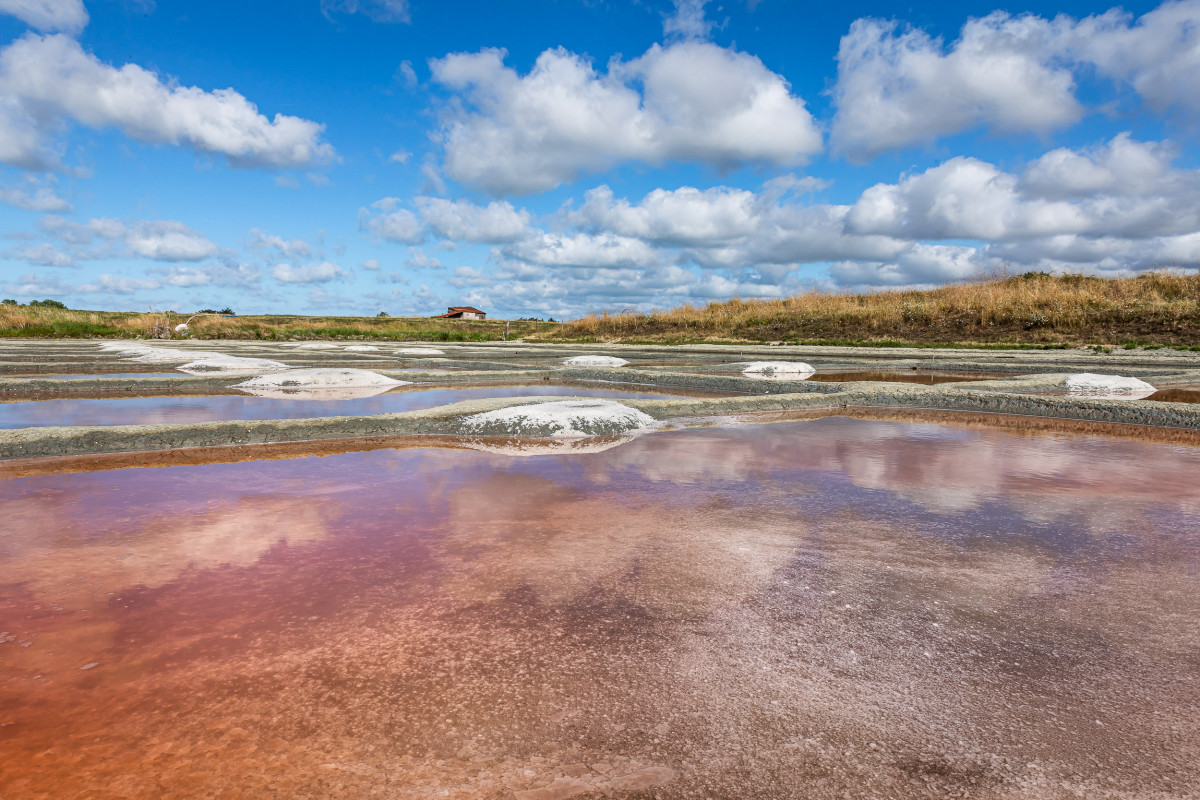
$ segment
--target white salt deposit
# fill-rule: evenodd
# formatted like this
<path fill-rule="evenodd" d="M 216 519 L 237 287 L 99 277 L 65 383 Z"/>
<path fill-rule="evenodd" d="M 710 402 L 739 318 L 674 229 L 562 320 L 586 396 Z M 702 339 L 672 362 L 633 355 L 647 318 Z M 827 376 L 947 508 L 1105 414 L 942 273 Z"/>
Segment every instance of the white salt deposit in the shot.
<path fill-rule="evenodd" d="M 613 435 L 651 429 L 656 425 L 655 420 L 647 414 L 615 401 L 600 399 L 573 399 L 517 405 L 469 416 L 463 420 L 464 427 L 473 432 L 496 435 L 501 434 L 563 438 L 574 438 L 603 435 Z"/>
<path fill-rule="evenodd" d="M 157 363 L 180 364 L 175 369 L 192 375 L 232 375 L 255 374 L 290 369 L 289 365 L 272 360 L 231 356 L 214 351 L 186 350 L 135 343 L 108 342 L 99 346 L 103 350 L 125 356 L 127 360 L 145 363 Z"/>
<path fill-rule="evenodd" d="M 750 363 L 742 371 L 744 375 L 750 377 L 779 380 L 805 380 L 816 372 L 812 365 L 802 362 L 764 361 Z"/>
<path fill-rule="evenodd" d="M 1147 397 L 1156 391 L 1155 386 L 1134 377 L 1087 373 L 1071 374 L 1065 381 L 1069 395 L 1099 399 L 1139 399 Z"/>
<path fill-rule="evenodd" d="M 313 349 L 318 350 L 337 349 L 341 346 L 332 343 L 324 342 L 310 342 L 301 344 L 287 345 L 301 349 Z"/>
<path fill-rule="evenodd" d="M 627 365 L 628 361 L 617 357 L 593 355 L 586 355 L 567 358 L 563 360 L 563 364 L 569 366 L 619 367 Z"/>
<path fill-rule="evenodd" d="M 348 351 L 359 351 L 363 352 L 368 351 L 378 351 L 380 348 L 368 345 L 352 345 L 343 348 Z"/>
<path fill-rule="evenodd" d="M 368 397 L 383 393 L 395 387 L 410 383 L 390 378 L 369 370 L 338 368 L 315 368 L 311 369 L 292 369 L 259 376 L 235 385 L 241 391 L 261 397 L 334 400 Z"/>
<path fill-rule="evenodd" d="M 176 367 L 180 371 L 195 375 L 235 375 L 264 373 L 290 369 L 288 364 L 266 359 L 230 356 L 218 353 L 214 353 Z"/>
<path fill-rule="evenodd" d="M 211 351 L 185 350 L 173 348 L 153 346 L 137 343 L 106 343 L 99 346 L 103 350 L 125 356 L 127 360 L 145 363 L 182 363 L 219 354 Z"/>
<path fill-rule="evenodd" d="M 140 354 L 158 349 L 143 343 L 137 342 L 105 342 L 98 346 L 101 350 L 109 352 L 115 352 L 119 354 Z"/>
<path fill-rule="evenodd" d="M 218 356 L 221 354 L 210 351 L 184 350 L 169 348 L 157 348 L 147 347 L 134 357 L 127 360 L 145 363 L 183 363 L 202 358 Z"/>
<path fill-rule="evenodd" d="M 444 351 L 434 348 L 416 347 L 398 349 L 396 352 L 402 355 L 427 355 L 431 356 L 436 355 L 444 355 Z"/>

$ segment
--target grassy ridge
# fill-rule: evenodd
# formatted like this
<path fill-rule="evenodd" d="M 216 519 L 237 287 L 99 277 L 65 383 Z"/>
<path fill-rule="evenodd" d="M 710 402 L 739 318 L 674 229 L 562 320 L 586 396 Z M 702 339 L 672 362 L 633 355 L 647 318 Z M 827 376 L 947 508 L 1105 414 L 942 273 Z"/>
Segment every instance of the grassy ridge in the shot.
<path fill-rule="evenodd" d="M 728 341 L 777 341 L 820 344 L 978 344 L 1040 346 L 1071 344 L 1194 346 L 1200 344 L 1200 276 L 1158 272 L 1125 279 L 1108 279 L 1077 275 L 1056 276 L 1040 273 L 951 285 L 929 291 L 891 291 L 868 294 L 812 292 L 780 300 L 728 301 L 651 313 L 593 314 L 546 333 L 545 338 L 600 341 L 679 342 Z"/>
<path fill-rule="evenodd" d="M 1082 344 L 1200 348 L 1200 275 L 1183 276 L 1160 272 L 1124 279 L 1105 279 L 1078 275 L 1052 276 L 1041 273 L 952 285 L 928 291 L 893 291 L 868 294 L 812 292 L 781 300 L 729 301 L 652 313 L 593 314 L 567 324 L 527 321 L 483 321 L 393 317 L 197 316 L 190 320 L 190 338 L 286 340 L 311 338 L 416 341 L 498 341 L 508 325 L 510 339 L 619 342 L 783 342 L 837 344 L 1047 347 Z M 0 305 L 0 337 L 148 337 L 189 319 L 185 316 L 121 312 L 81 311 L 40 307 Z"/>
<path fill-rule="evenodd" d="M 497 341 L 503 339 L 507 323 L 511 339 L 558 326 L 547 322 L 488 320 L 461 320 L 391 317 L 319 317 L 282 315 L 225 317 L 216 315 L 193 316 L 189 325 L 189 339 L 248 339 L 279 340 L 320 338 L 353 340 L 368 339 L 407 341 Z M 0 305 L 0 337 L 80 338 L 85 337 L 123 338 L 151 337 L 158 331 L 173 330 L 174 326 L 188 320 L 189 316 L 144 313 L 87 311 L 21 306 Z"/>

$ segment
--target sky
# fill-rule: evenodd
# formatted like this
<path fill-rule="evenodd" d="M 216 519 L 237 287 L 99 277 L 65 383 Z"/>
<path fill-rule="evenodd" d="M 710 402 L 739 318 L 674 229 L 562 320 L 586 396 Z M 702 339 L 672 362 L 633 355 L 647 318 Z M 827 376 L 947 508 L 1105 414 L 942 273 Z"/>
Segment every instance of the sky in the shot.
<path fill-rule="evenodd" d="M 230 308 L 242 313 L 433 315 L 452 305 L 473 305 L 499 317 L 573 318 L 592 311 L 650 310 L 736 298 L 776 298 L 812 289 L 853 291 L 916 287 L 1033 270 L 1124 276 L 1155 268 L 1196 271 L 1200 263 L 1200 0 L 1112 5 L 1089 3 L 811 3 L 798 0 L 511 0 L 280 0 L 270 3 L 146 0 L 0 0 L 0 296 L 21 301 L 54 298 L 73 308 L 120 310 Z"/>

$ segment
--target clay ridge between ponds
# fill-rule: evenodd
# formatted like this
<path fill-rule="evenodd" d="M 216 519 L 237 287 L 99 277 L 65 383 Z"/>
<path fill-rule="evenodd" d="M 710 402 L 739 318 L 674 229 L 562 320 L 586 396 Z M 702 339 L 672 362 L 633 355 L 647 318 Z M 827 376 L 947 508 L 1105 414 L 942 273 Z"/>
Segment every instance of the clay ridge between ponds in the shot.
<path fill-rule="evenodd" d="M 563 397 L 527 397 L 467 401 L 431 409 L 373 416 L 210 422 L 174 425 L 27 428 L 0 432 L 0 459 L 13 459 L 303 441 L 327 439 L 428 434 L 471 436 L 463 421 L 469 415 L 527 403 L 563 401 Z M 713 399 L 629 400 L 621 402 L 660 421 L 674 421 L 679 425 L 704 424 L 705 418 L 762 412 L 849 407 L 875 407 L 965 411 L 1192 429 L 1200 429 L 1200 406 L 1189 404 L 1027 395 L 967 388 L 970 384 L 929 386 L 865 382 L 822 385 L 826 390 Z M 775 384 L 775 388 L 791 388 L 786 384 Z"/>

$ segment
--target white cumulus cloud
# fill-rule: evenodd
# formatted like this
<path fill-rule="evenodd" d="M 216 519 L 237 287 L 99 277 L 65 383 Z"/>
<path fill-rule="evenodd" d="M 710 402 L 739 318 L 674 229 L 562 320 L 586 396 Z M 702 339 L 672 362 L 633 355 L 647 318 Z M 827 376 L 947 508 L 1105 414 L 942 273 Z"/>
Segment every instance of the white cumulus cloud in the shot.
<path fill-rule="evenodd" d="M 705 8 L 708 0 L 674 0 L 674 11 L 670 14 L 664 16 L 663 28 L 665 36 L 679 36 L 685 38 L 703 38 L 708 35 L 712 27 L 712 23 L 705 19 Z"/>
<path fill-rule="evenodd" d="M 655 248 L 640 240 L 609 233 L 595 235 L 580 233 L 568 234 L 540 233 L 507 247 L 504 252 L 510 257 L 528 263 L 546 266 L 573 268 L 578 267 L 587 268 L 592 267 L 615 268 L 644 267 L 663 263 L 663 257 Z"/>
<path fill-rule="evenodd" d="M 311 258 L 314 253 L 314 248 L 309 242 L 299 239 L 287 240 L 276 235 L 268 234 L 256 228 L 252 228 L 249 233 L 251 237 L 250 247 L 259 250 L 273 251 L 278 254 L 292 258 Z"/>
<path fill-rule="evenodd" d="M 1136 238 L 1187 234 L 1200 230 L 1200 171 L 1171 169 L 1172 147 L 1159 143 L 1139 143 L 1123 134 L 1096 150 L 1055 150 L 1034 161 L 1022 175 L 1011 174 L 976 158 L 958 157 L 920 173 L 910 175 L 895 184 L 880 184 L 865 190 L 846 218 L 848 231 L 918 239 L 976 239 L 997 242 L 1066 235 Z"/>
<path fill-rule="evenodd" d="M 1165 3 L 1135 20 L 1131 15 L 1119 9 L 1082 20 L 1070 30 L 1068 50 L 1082 62 L 1093 64 L 1100 74 L 1128 84 L 1153 108 L 1160 111 L 1173 107 L 1179 107 L 1194 113 L 1200 110 L 1200 92 L 1195 91 L 1200 75 L 1200 0 L 1179 0 Z"/>
<path fill-rule="evenodd" d="M 143 221 L 132 224 L 125 233 L 125 241 L 134 255 L 161 261 L 198 261 L 216 255 L 221 249 L 204 234 L 176 221 Z"/>
<path fill-rule="evenodd" d="M 345 277 L 348 273 L 338 265 L 331 262 L 321 262 L 295 266 L 287 263 L 276 265 L 271 272 L 272 277 L 276 280 L 283 283 L 297 283 L 301 284 L 324 283 Z"/>
<path fill-rule="evenodd" d="M 499 244 L 514 241 L 524 236 L 529 230 L 532 217 L 526 209 L 517 210 L 510 202 L 494 201 L 482 207 L 466 201 L 453 201 L 432 197 L 419 197 L 415 199 L 421 220 L 438 236 L 444 239 L 477 243 Z"/>
<path fill-rule="evenodd" d="M 114 127 L 134 139 L 149 143 L 188 146 L 202 152 L 225 155 L 234 166 L 284 168 L 327 162 L 335 158 L 334 148 L 321 140 L 323 124 L 280 113 L 270 120 L 251 102 L 233 89 L 204 90 L 163 81 L 154 73 L 132 63 L 119 68 L 105 64 L 83 49 L 76 40 L 61 34 L 46 36 L 28 34 L 0 51 L 0 160 L 25 169 L 56 165 L 58 161 L 48 142 L 62 123 L 72 122 L 96 129 Z"/>
<path fill-rule="evenodd" d="M 1003 133 L 1046 133 L 1073 125 L 1088 112 L 1076 95 L 1077 78 L 1094 73 L 1133 90 L 1146 106 L 1160 113 L 1175 108 L 1200 113 L 1200 93 L 1194 89 L 1200 79 L 1200 0 L 1178 0 L 1164 4 L 1137 19 L 1119 9 L 1077 20 L 1064 14 L 1051 19 L 1029 14 L 1014 16 L 999 11 L 967 22 L 952 44 L 895 21 L 866 18 L 855 21 L 839 45 L 837 81 L 833 93 L 837 109 L 832 123 L 831 144 L 834 150 L 857 160 L 866 160 L 886 151 L 932 143 L 940 137 L 974 129 Z"/>
<path fill-rule="evenodd" d="M 72 207 L 70 203 L 58 195 L 53 185 L 53 178 L 41 179 L 33 175 L 25 175 L 21 185 L 0 188 L 0 202 L 27 210 L 41 212 L 63 212 L 70 211 Z"/>
<path fill-rule="evenodd" d="M 689 40 L 651 48 L 643 56 L 628 62 L 613 61 L 603 74 L 582 57 L 561 48 L 542 52 L 532 70 L 524 77 L 504 64 L 505 50 L 453 54 L 429 62 L 435 82 L 457 92 L 461 102 L 446 112 L 441 137 L 445 152 L 444 169 L 450 177 L 494 194 L 542 192 L 582 175 L 631 161 L 657 165 L 678 160 L 726 168 L 751 164 L 800 165 L 823 148 L 822 136 L 802 99 L 792 94 L 788 83 L 754 56 L 701 41 Z"/>
<path fill-rule="evenodd" d="M 841 41 L 838 54 L 838 78 L 833 94 L 838 108 L 832 124 L 831 143 L 836 150 L 856 158 L 869 158 L 887 150 L 931 142 L 941 136 L 983 126 L 1002 132 L 1029 131 L 1043 133 L 1075 123 L 1085 111 L 1074 95 L 1075 81 L 1071 70 L 1050 62 L 1056 30 L 1050 21 L 1030 15 L 1014 17 L 998 12 L 966 23 L 959 39 L 948 50 L 941 41 L 918 29 L 904 28 L 894 21 L 859 19 Z"/>
<path fill-rule="evenodd" d="M 85 28 L 89 20 L 88 14 L 81 0 L 0 0 L 0 13 L 12 15 L 38 30 L 47 32 L 60 31 L 73 34 L 77 34 Z"/>
<path fill-rule="evenodd" d="M 18 248 L 10 253 L 10 257 L 22 260 L 38 266 L 69 267 L 74 266 L 74 259 L 68 254 L 48 243 L 43 242 L 24 248 Z"/>
<path fill-rule="evenodd" d="M 361 229 L 387 241 L 408 244 L 418 244 L 425 239 L 425 231 L 419 219 L 412 211 L 400 207 L 401 202 L 398 198 L 387 197 L 373 203 L 370 208 L 360 208 L 359 219 Z"/>

